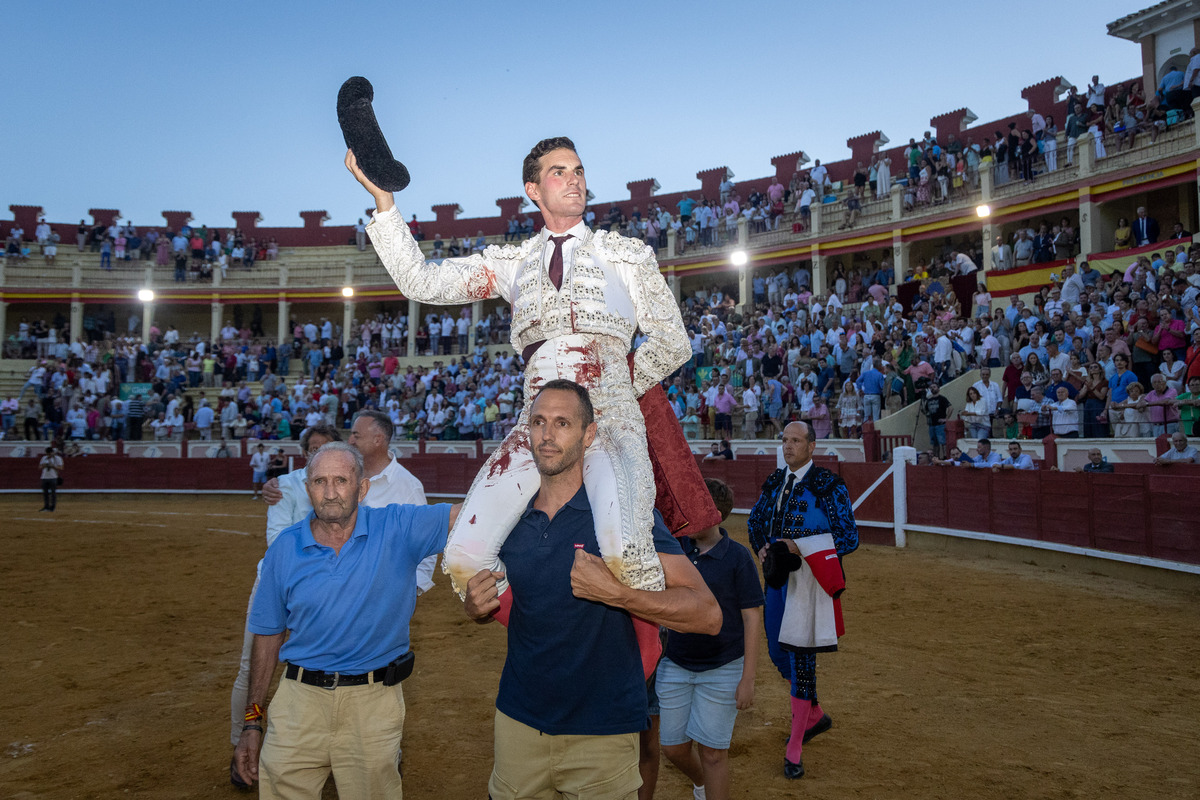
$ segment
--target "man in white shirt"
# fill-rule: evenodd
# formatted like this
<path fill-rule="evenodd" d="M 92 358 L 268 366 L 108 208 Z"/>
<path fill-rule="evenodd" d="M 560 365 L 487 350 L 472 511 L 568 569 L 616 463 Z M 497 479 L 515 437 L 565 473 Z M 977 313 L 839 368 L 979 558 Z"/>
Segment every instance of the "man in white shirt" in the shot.
<path fill-rule="evenodd" d="M 818 192 L 824 193 L 826 185 L 829 184 L 828 170 L 818 159 L 810 173 L 810 180 Z"/>
<path fill-rule="evenodd" d="M 361 252 L 366 250 L 366 227 L 362 218 L 359 218 L 354 226 L 355 236 L 355 242 L 357 249 Z"/>
<path fill-rule="evenodd" d="M 934 348 L 934 355 L 933 362 L 938 375 L 939 382 L 943 384 L 950 375 L 953 356 L 953 345 L 948 333 L 939 331 Z"/>
<path fill-rule="evenodd" d="M 748 383 L 742 395 L 743 417 L 743 430 L 742 434 L 744 439 L 757 439 L 757 422 L 760 404 L 758 394 L 755 390 L 754 378 L 748 378 Z"/>
<path fill-rule="evenodd" d="M 263 485 L 267 479 L 267 471 L 270 461 L 270 456 L 265 452 L 265 448 L 263 444 L 258 444 L 255 451 L 250 458 L 250 466 L 252 471 L 253 499 L 257 500 L 261 495 L 261 490 Z"/>
<path fill-rule="evenodd" d="M 1067 386 L 1059 385 L 1056 390 L 1057 400 L 1046 405 L 1052 412 L 1052 429 L 1055 436 L 1072 438 L 1079 436 L 1079 416 L 1077 402 L 1070 398 Z"/>
<path fill-rule="evenodd" d="M 1088 108 L 1097 107 L 1101 110 L 1105 109 L 1106 103 L 1105 98 L 1106 86 L 1099 81 L 1098 75 L 1093 75 L 1092 82 L 1088 87 L 1087 104 Z"/>
<path fill-rule="evenodd" d="M 978 270 L 977 266 L 971 258 L 964 253 L 955 250 L 951 255 L 950 264 L 957 270 L 960 275 L 966 276 Z"/>
<path fill-rule="evenodd" d="M 1078 303 L 1081 295 L 1085 290 L 1085 285 L 1083 279 L 1074 269 L 1073 265 L 1065 265 L 1062 272 L 1063 278 L 1063 286 L 1060 294 L 1062 306 L 1071 307 Z"/>
<path fill-rule="evenodd" d="M 1003 389 L 1000 384 L 990 381 L 991 369 L 987 367 L 980 367 L 980 379 L 972 385 L 979 393 L 982 399 L 988 402 L 991 413 L 995 414 L 1003 401 Z"/>
<path fill-rule="evenodd" d="M 1001 346 L 998 338 L 994 335 L 990 326 L 983 329 L 983 338 L 980 344 L 978 362 L 988 368 L 1001 366 Z"/>

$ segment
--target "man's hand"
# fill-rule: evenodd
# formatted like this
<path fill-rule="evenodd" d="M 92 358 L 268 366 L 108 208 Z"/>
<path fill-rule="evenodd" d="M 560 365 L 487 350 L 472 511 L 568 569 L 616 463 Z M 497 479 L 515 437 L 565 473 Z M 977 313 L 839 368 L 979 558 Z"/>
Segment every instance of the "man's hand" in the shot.
<path fill-rule="evenodd" d="M 485 570 L 478 571 L 468 582 L 464 606 L 466 614 L 477 623 L 484 624 L 492 621 L 494 612 L 500 608 L 499 595 L 497 589 L 497 582 L 504 577 L 504 572 Z"/>
<path fill-rule="evenodd" d="M 263 486 L 261 494 L 266 503 L 271 507 L 281 501 L 283 496 L 279 487 L 279 483 L 277 477 L 271 477 Z"/>
<path fill-rule="evenodd" d="M 372 196 L 376 202 L 376 212 L 384 212 L 394 207 L 394 195 L 390 192 L 385 192 L 376 186 L 369 180 L 358 166 L 356 158 L 352 150 L 348 149 L 344 162 L 347 168 Z"/>
<path fill-rule="evenodd" d="M 256 730 L 243 730 L 234 753 L 234 759 L 238 775 L 246 784 L 252 784 L 258 780 L 259 766 L 259 756 L 263 740 L 263 734 Z"/>
<path fill-rule="evenodd" d="M 608 605 L 619 607 L 619 599 L 624 587 L 600 558 L 586 552 L 581 548 L 577 548 L 571 574 L 571 585 L 573 594 L 578 598 L 602 603 Z"/>
<path fill-rule="evenodd" d="M 753 676 L 745 676 L 738 684 L 735 690 L 736 709 L 740 710 L 744 710 L 753 706 L 754 702 L 755 689 Z"/>

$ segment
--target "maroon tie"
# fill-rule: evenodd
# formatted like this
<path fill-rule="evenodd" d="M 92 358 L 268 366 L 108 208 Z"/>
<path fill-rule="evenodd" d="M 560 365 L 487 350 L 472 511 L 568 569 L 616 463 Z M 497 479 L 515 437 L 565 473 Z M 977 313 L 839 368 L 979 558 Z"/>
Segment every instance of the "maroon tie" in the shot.
<path fill-rule="evenodd" d="M 552 235 L 548 237 L 550 241 L 554 243 L 554 247 L 549 264 L 548 273 L 550 278 L 556 289 L 560 289 L 562 284 L 563 274 L 563 244 L 567 239 L 574 238 L 569 234 L 558 236 Z"/>

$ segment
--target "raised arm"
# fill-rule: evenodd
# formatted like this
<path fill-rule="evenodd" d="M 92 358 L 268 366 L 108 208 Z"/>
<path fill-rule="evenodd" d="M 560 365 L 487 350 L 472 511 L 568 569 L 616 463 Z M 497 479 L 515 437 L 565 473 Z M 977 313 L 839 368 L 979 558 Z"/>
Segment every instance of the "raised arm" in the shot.
<path fill-rule="evenodd" d="M 395 206 L 393 195 L 374 186 L 359 169 L 352 151 L 347 151 L 345 162 L 348 169 L 377 202 L 376 212 L 365 230 L 389 274 L 406 297 L 422 302 L 446 305 L 462 304 L 507 295 L 516 261 L 516 248 L 508 248 L 514 255 L 513 260 L 499 257 L 499 248 L 492 248 L 463 258 L 445 258 L 438 264 L 427 263 L 424 255 Z"/>

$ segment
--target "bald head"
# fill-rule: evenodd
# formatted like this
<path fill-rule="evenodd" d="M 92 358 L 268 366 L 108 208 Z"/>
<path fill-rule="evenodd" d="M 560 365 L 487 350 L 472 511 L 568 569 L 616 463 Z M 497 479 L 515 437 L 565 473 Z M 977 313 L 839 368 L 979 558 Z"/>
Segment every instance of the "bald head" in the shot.
<path fill-rule="evenodd" d="M 782 444 L 784 459 L 789 469 L 795 471 L 808 464 L 815 449 L 816 438 L 815 433 L 811 426 L 803 422 L 791 422 L 784 429 L 782 436 Z"/>

